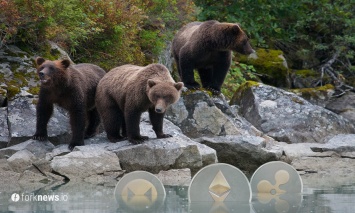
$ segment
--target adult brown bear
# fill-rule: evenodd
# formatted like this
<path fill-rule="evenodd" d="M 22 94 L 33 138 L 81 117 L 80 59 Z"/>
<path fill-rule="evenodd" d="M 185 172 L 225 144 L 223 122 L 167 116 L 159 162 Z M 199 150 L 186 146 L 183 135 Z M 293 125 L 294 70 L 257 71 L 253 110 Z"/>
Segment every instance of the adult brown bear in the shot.
<path fill-rule="evenodd" d="M 166 109 L 180 98 L 180 92 L 183 86 L 183 82 L 175 83 L 166 67 L 160 64 L 151 64 L 144 67 L 133 65 L 124 65 L 110 70 L 98 84 L 96 96 L 96 105 L 109 140 L 113 142 L 119 141 L 127 136 L 129 141 L 133 143 L 140 143 L 149 138 L 140 134 L 140 129 L 139 127 L 141 114 L 148 110 L 150 120 L 157 137 L 159 138 L 172 137 L 163 133 L 163 120 Z"/>
<path fill-rule="evenodd" d="M 250 54 L 255 52 L 252 48 L 245 33 L 238 24 L 226 23 L 221 23 L 214 20 L 203 22 L 193 22 L 188 24 L 179 30 L 173 39 L 172 48 L 172 52 L 178 68 L 179 75 L 185 86 L 189 89 L 196 89 L 201 86 L 195 81 L 193 70 L 197 68 L 203 88 L 210 89 L 214 94 L 219 94 L 223 83 L 231 64 L 231 50 L 236 51 L 242 54 Z"/>
<path fill-rule="evenodd" d="M 38 103 L 36 109 L 37 118 L 36 131 L 33 137 L 36 140 L 47 140 L 47 124 L 53 112 L 53 104 L 56 104 L 65 109 L 69 112 L 72 137 L 68 147 L 71 151 L 76 146 L 84 145 L 84 138 L 93 137 L 96 133 L 100 120 L 98 113 L 95 107 L 95 96 L 97 84 L 106 73 L 104 70 L 97 66 L 92 64 L 83 64 L 71 65 L 69 60 L 58 60 L 54 61 L 46 60 L 41 57 L 36 58 L 37 70 L 41 83 Z M 88 121 L 88 125 L 85 132 L 86 117 Z"/>

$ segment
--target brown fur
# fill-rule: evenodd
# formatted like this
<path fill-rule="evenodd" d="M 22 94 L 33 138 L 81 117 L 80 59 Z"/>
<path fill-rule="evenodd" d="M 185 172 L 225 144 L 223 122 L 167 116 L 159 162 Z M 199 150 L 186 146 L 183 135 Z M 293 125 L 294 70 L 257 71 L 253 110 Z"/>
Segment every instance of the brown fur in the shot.
<path fill-rule="evenodd" d="M 160 64 L 152 64 L 145 67 L 130 65 L 124 65 L 110 70 L 100 82 L 97 89 L 96 100 L 97 108 L 102 120 L 109 140 L 114 141 L 122 140 L 126 135 L 132 143 L 139 143 L 148 138 L 140 135 L 139 126 L 141 114 L 148 109 L 151 122 L 154 130 L 158 138 L 170 137 L 171 136 L 163 133 L 163 120 L 164 114 L 167 108 L 178 100 L 180 96 L 180 91 L 183 86 L 183 83 L 175 83 L 166 67 Z"/>
<path fill-rule="evenodd" d="M 40 140 L 47 140 L 47 124 L 53 111 L 53 104 L 56 104 L 69 112 L 72 134 L 72 138 L 69 144 L 69 149 L 73 149 L 76 146 L 84 145 L 84 137 L 87 138 L 94 136 L 100 121 L 99 116 L 95 107 L 95 98 L 96 88 L 99 81 L 105 74 L 104 70 L 97 66 L 92 64 L 84 64 L 70 65 L 70 60 L 60 60 L 52 61 L 37 57 L 36 62 L 38 67 L 37 71 L 41 81 L 41 85 L 37 107 L 37 119 L 36 132 L 33 137 L 33 139 Z M 88 121 L 88 125 L 85 132 L 86 117 Z"/>
<path fill-rule="evenodd" d="M 245 33 L 238 24 L 226 23 L 222 23 L 212 20 L 211 21 L 201 22 L 192 22 L 180 29 L 174 38 L 172 46 L 172 52 L 177 65 L 180 77 L 186 87 L 190 89 L 196 89 L 201 86 L 194 80 L 193 70 L 197 69 L 201 79 L 202 86 L 207 89 L 209 89 L 216 93 L 220 93 L 220 90 L 231 63 L 231 51 L 236 51 L 243 54 L 249 54 L 254 52 L 248 41 L 247 35 Z"/>

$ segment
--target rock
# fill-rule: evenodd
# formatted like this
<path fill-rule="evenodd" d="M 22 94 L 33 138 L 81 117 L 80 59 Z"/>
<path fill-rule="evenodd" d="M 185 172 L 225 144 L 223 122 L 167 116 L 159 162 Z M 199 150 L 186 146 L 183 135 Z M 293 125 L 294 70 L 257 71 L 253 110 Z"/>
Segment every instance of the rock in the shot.
<path fill-rule="evenodd" d="M 51 166 L 54 172 L 61 175 L 66 177 L 70 180 L 82 180 L 91 176 L 101 174 L 105 172 L 117 172 L 121 171 L 120 163 L 118 158 L 113 152 L 107 151 L 94 145 L 87 146 L 83 146 L 75 147 L 73 151 L 68 154 L 61 156 L 55 156 L 51 162 Z"/>
<path fill-rule="evenodd" d="M 355 123 L 355 93 L 351 92 L 349 92 L 340 97 L 332 99 L 326 106 L 326 108 L 333 112 L 338 114 L 346 118 L 353 123 Z"/>
<path fill-rule="evenodd" d="M 54 148 L 54 145 L 48 141 L 38 141 L 30 139 L 30 140 L 24 142 L 13 146 L 1 149 L 0 150 L 0 159 L 4 158 L 8 158 L 12 156 L 15 153 L 21 150 L 27 150 L 33 154 L 38 158 L 43 158 L 45 157 L 47 152 L 51 152 Z"/>
<path fill-rule="evenodd" d="M 312 88 L 316 86 L 315 83 L 318 82 L 321 77 L 321 73 L 313 70 L 304 69 L 302 70 L 292 70 L 291 72 L 291 76 L 292 88 Z M 323 85 L 330 84 L 332 83 L 332 79 L 327 76 L 324 76 L 322 80 Z"/>
<path fill-rule="evenodd" d="M 7 108 L 5 107 L 1 107 L 0 110 L 0 149 L 3 148 L 5 148 L 7 145 L 10 137 L 8 124 L 7 115 Z"/>
<path fill-rule="evenodd" d="M 216 150 L 219 162 L 223 163 L 227 163 L 235 166 L 239 168 L 252 174 L 258 167 L 267 162 L 271 161 L 280 160 L 282 153 L 282 149 L 267 142 L 264 138 L 252 136 L 220 136 L 218 137 L 203 137 L 199 139 L 199 142 L 208 146 Z"/>
<path fill-rule="evenodd" d="M 263 83 L 279 87 L 290 88 L 291 84 L 290 80 L 288 67 L 287 62 L 283 55 L 283 52 L 279 50 L 273 50 L 258 48 L 255 53 L 247 56 L 241 54 L 237 54 L 236 60 L 244 64 L 253 65 L 258 74 L 260 74 L 259 78 L 261 79 Z"/>
<path fill-rule="evenodd" d="M 32 163 L 36 160 L 36 156 L 34 155 L 29 151 L 25 149 L 23 150 L 21 150 L 12 155 L 11 157 L 7 159 L 9 164 L 14 171 L 17 172 L 21 173 L 23 172 L 31 166 L 32 166 Z"/>
<path fill-rule="evenodd" d="M 321 107 L 313 105 L 295 94 L 273 87 L 257 83 L 246 82 L 235 94 L 230 104 L 236 104 L 240 106 L 240 113 L 251 123 L 257 128 L 269 136 L 279 141 L 290 143 L 325 143 L 324 138 L 333 136 L 339 134 L 350 134 L 355 132 L 355 129 L 352 123 L 340 116 Z"/>
<path fill-rule="evenodd" d="M 202 157 L 196 144 L 196 142 L 181 140 L 181 138 L 175 137 L 170 138 L 150 140 L 138 145 L 123 147 L 119 149 L 114 151 L 119 158 L 123 169 L 129 172 L 137 170 L 143 170 L 148 171 L 153 173 L 157 173 L 162 170 L 167 170 L 171 168 L 176 168 L 174 169 L 183 168 L 200 169 L 202 166 Z"/>
<path fill-rule="evenodd" d="M 295 89 L 289 90 L 292 92 L 305 99 L 311 103 L 319 106 L 324 107 L 328 104 L 331 99 L 333 94 L 335 93 L 334 86 L 330 84 L 329 84 L 320 87 L 310 88 Z"/>
<path fill-rule="evenodd" d="M 186 168 L 187 169 L 173 169 L 166 171 L 160 171 L 157 175 L 156 173 L 157 178 L 161 180 L 163 184 L 163 185 L 176 186 L 187 186 L 190 184 L 191 180 L 191 173 L 190 169 Z"/>
<path fill-rule="evenodd" d="M 192 138 L 196 138 L 206 136 L 211 136 L 240 135 L 244 134 L 251 135 L 262 135 L 262 133 L 254 128 L 249 122 L 237 115 L 237 114 L 222 97 L 211 98 L 205 91 L 197 91 L 190 93 L 184 93 L 178 102 L 172 105 L 167 111 L 166 118 L 180 128 L 184 135 Z"/>
<path fill-rule="evenodd" d="M 13 171 L 6 159 L 0 159 L 0 191 L 2 192 L 6 192 L 17 191 L 21 190 L 21 189 L 18 183 L 18 180 L 20 176 L 20 173 L 16 172 Z"/>
<path fill-rule="evenodd" d="M 36 108 L 35 104 L 36 100 L 32 98 L 25 97 L 21 97 L 9 102 L 8 111 L 8 115 L 9 123 L 10 127 L 11 139 L 8 146 L 10 146 L 22 142 L 31 138 L 35 132 L 36 128 Z M 66 143 L 70 139 L 68 132 L 70 131 L 69 120 L 67 116 L 60 110 L 55 106 L 53 114 L 48 124 L 47 130 L 50 141 L 56 144 L 61 143 Z"/>

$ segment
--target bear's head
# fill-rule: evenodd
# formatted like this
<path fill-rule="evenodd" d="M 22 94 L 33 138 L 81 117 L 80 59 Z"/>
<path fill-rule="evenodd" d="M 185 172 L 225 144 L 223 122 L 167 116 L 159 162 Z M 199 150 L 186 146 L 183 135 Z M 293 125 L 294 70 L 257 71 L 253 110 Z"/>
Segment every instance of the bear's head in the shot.
<path fill-rule="evenodd" d="M 239 24 L 233 24 L 233 26 L 231 28 L 232 33 L 233 33 L 234 40 L 232 43 L 232 50 L 242 54 L 248 55 L 255 52 L 251 46 L 249 40 L 249 39 L 245 32 L 240 28 Z"/>
<path fill-rule="evenodd" d="M 160 113 L 165 113 L 166 109 L 172 104 L 178 101 L 180 97 L 181 89 L 183 88 L 184 84 L 181 82 L 176 83 L 149 79 L 147 83 L 147 94 L 150 101 L 155 107 L 155 112 Z"/>
<path fill-rule="evenodd" d="M 47 60 L 41 57 L 37 57 L 36 59 L 37 69 L 37 73 L 39 77 L 41 82 L 41 86 L 45 87 L 49 87 L 66 83 L 68 79 L 68 74 L 67 69 L 70 65 L 70 61 L 66 59 L 53 61 Z"/>

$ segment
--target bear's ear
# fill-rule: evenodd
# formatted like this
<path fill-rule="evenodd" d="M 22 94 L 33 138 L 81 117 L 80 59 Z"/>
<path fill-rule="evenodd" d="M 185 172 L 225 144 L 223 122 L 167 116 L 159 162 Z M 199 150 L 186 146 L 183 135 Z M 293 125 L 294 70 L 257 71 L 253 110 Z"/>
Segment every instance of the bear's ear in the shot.
<path fill-rule="evenodd" d="M 41 57 L 37 57 L 36 59 L 36 63 L 38 66 L 42 65 L 45 61 L 45 59 Z"/>
<path fill-rule="evenodd" d="M 155 84 L 156 86 L 156 82 L 153 80 L 152 79 L 148 79 L 147 83 L 150 88 L 154 86 Z"/>
<path fill-rule="evenodd" d="M 67 59 L 65 59 L 61 61 L 61 63 L 64 69 L 65 67 L 65 69 L 68 68 L 70 65 L 70 61 Z"/>
<path fill-rule="evenodd" d="M 235 33 L 238 33 L 242 31 L 242 30 L 239 25 L 240 24 L 234 24 L 232 28 Z"/>
<path fill-rule="evenodd" d="M 179 83 L 175 83 L 174 86 L 179 92 L 183 87 L 184 86 L 183 82 L 177 82 Z"/>

